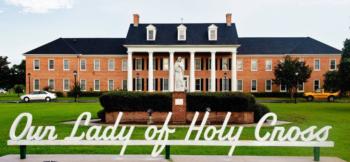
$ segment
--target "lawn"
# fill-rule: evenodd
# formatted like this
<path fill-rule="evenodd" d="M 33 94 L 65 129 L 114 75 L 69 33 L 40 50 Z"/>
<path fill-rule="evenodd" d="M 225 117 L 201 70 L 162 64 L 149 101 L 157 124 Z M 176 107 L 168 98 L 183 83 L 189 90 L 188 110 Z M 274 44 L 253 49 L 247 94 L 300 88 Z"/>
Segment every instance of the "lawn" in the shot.
<path fill-rule="evenodd" d="M 335 141 L 335 148 L 321 148 L 321 156 L 336 156 L 348 161 L 350 161 L 350 142 L 349 138 L 350 132 L 350 104 L 342 103 L 300 103 L 296 104 L 278 103 L 268 103 L 267 106 L 274 112 L 278 114 L 279 119 L 293 122 L 292 125 L 296 125 L 302 128 L 306 128 L 312 125 L 321 126 L 329 125 L 333 126 L 330 133 L 330 140 Z M 19 152 L 18 147 L 10 147 L 5 144 L 8 139 L 8 134 L 10 126 L 17 115 L 22 112 L 29 112 L 33 114 L 33 125 L 55 125 L 59 136 L 58 138 L 62 138 L 69 135 L 73 125 L 67 125 L 61 124 L 62 121 L 75 120 L 81 112 L 90 111 L 96 118 L 96 112 L 101 109 L 99 103 L 44 103 L 14 104 L 0 104 L 0 156 L 8 154 L 15 154 Z M 31 146 L 27 149 L 29 154 L 46 154 L 50 153 L 55 154 L 79 154 L 119 154 L 119 147 L 63 147 L 44 146 L 40 147 Z M 254 147 L 237 147 L 235 154 L 242 155 L 256 155 L 305 156 L 312 156 L 312 148 L 286 148 Z M 171 147 L 172 154 L 200 154 L 223 155 L 227 154 L 229 147 Z M 129 146 L 126 151 L 127 154 L 150 154 L 152 147 L 131 147 Z M 240 139 L 254 139 L 254 128 L 245 128 Z M 169 138 L 175 139 L 183 139 L 186 133 L 187 129 L 181 128 L 177 128 L 176 133 Z M 145 128 L 137 128 L 134 132 L 132 139 L 142 139 Z"/>

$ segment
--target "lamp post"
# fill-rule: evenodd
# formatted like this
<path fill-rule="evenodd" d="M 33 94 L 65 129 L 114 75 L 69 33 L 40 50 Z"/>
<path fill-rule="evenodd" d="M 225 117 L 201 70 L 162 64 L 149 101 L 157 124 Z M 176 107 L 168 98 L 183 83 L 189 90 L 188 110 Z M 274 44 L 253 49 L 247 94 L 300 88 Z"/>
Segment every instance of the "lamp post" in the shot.
<path fill-rule="evenodd" d="M 74 79 L 74 101 L 77 102 L 77 88 L 76 90 L 77 86 L 76 88 L 77 84 L 77 71 L 75 71 L 77 70 L 73 71 Z"/>
<path fill-rule="evenodd" d="M 299 87 L 297 86 L 299 86 L 298 81 L 298 77 L 299 73 L 297 72 L 295 73 L 296 81 L 297 85 L 296 83 L 296 89 L 294 98 L 295 100 L 295 105 L 297 102 L 297 92 Z"/>
<path fill-rule="evenodd" d="M 26 74 L 28 75 L 28 93 L 30 93 L 31 87 L 31 80 L 30 76 L 31 78 L 31 73 Z"/>

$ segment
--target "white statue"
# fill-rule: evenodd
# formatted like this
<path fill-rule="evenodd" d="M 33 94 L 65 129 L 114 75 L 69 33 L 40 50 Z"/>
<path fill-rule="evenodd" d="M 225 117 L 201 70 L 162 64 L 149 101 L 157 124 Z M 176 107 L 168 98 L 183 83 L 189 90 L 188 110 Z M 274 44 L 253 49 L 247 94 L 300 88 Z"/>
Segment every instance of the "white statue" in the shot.
<path fill-rule="evenodd" d="M 185 67 L 184 66 L 184 62 L 182 58 L 180 57 L 178 57 L 176 61 L 174 66 L 175 68 L 174 67 L 175 73 L 175 91 L 185 91 L 185 87 L 184 74 Z"/>

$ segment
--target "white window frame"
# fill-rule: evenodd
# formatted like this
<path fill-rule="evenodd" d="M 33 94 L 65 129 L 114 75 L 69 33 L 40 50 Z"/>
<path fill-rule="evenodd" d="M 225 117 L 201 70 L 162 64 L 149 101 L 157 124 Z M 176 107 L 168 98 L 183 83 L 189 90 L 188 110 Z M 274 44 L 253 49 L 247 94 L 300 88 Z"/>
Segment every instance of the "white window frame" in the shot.
<path fill-rule="evenodd" d="M 40 79 L 33 79 L 33 91 L 40 91 Z M 36 81 L 38 81 L 38 86 L 37 84 L 38 88 L 38 90 L 36 87 Z"/>
<path fill-rule="evenodd" d="M 285 89 L 282 89 L 282 85 L 284 84 L 280 84 L 280 92 L 287 92 L 287 86 L 285 86 Z"/>
<path fill-rule="evenodd" d="M 258 60 L 256 59 L 251 59 L 251 71 L 258 71 Z M 254 70 L 254 65 L 253 67 L 254 63 L 253 65 L 254 61 L 256 63 L 256 67 Z"/>
<path fill-rule="evenodd" d="M 142 64 L 142 58 L 135 58 L 135 71 L 142 71 L 142 67 L 143 69 Z M 138 63 L 140 63 L 140 67 L 139 68 Z"/>
<path fill-rule="evenodd" d="M 222 78 L 221 82 L 222 80 L 221 86 L 222 84 L 222 89 L 221 87 L 223 93 L 224 92 L 229 92 L 229 86 L 230 88 L 229 80 L 230 78 L 225 77 L 223 78 Z M 226 84 L 227 82 L 227 86 Z"/>
<path fill-rule="evenodd" d="M 251 79 L 251 84 L 250 91 L 253 92 L 257 92 L 258 90 L 258 80 L 253 79 L 252 81 Z M 257 82 L 256 83 L 256 87 L 255 85 L 256 89 L 257 90 L 253 90 L 253 81 Z"/>
<path fill-rule="evenodd" d="M 100 80 L 94 80 L 94 91 L 100 92 L 99 91 L 101 90 L 101 81 Z M 99 85 L 98 83 L 98 89 L 96 89 L 96 81 L 98 81 Z"/>
<path fill-rule="evenodd" d="M 147 34 L 146 33 L 147 41 L 155 41 L 156 39 L 156 27 L 152 25 L 148 25 L 146 28 Z M 152 38 L 150 38 L 150 31 L 153 31 L 152 36 Z"/>
<path fill-rule="evenodd" d="M 237 91 L 242 92 L 244 91 L 244 84 L 243 80 L 240 79 L 240 80 L 237 80 Z M 241 81 L 242 85 L 241 83 L 242 86 L 240 91 L 239 89 L 238 86 L 239 85 L 238 82 Z"/>
<path fill-rule="evenodd" d="M 163 71 L 168 71 L 169 69 L 169 58 L 163 58 Z"/>
<path fill-rule="evenodd" d="M 336 59 L 330 59 L 329 62 L 329 70 L 332 71 L 337 70 L 337 64 Z M 334 61 L 335 67 L 334 65 L 334 69 L 330 66 L 332 66 L 332 61 Z"/>
<path fill-rule="evenodd" d="M 221 67 L 222 71 L 228 71 L 230 67 L 229 66 L 229 58 L 225 57 L 223 57 L 221 63 Z M 228 63 L 227 64 L 227 66 L 228 67 L 224 68 L 224 62 Z"/>
<path fill-rule="evenodd" d="M 195 81 L 195 91 L 200 92 L 202 91 L 201 88 L 202 87 L 201 82 L 201 78 L 196 78 Z M 197 89 L 197 81 L 199 81 L 199 89 Z"/>
<path fill-rule="evenodd" d="M 186 37 L 187 27 L 182 24 L 177 27 L 178 31 L 177 29 L 178 35 L 178 41 L 186 41 Z"/>
<path fill-rule="evenodd" d="M 87 81 L 85 79 L 81 79 L 83 80 L 80 80 L 80 84 L 79 85 L 81 89 L 81 91 L 86 91 L 87 89 Z M 82 81 L 86 82 L 84 84 L 84 89 L 81 87 L 82 83 Z"/>
<path fill-rule="evenodd" d="M 237 67 L 237 71 L 243 71 L 244 67 L 243 60 L 241 59 L 237 59 L 236 65 Z"/>
<path fill-rule="evenodd" d="M 127 71 L 127 66 L 128 68 L 127 63 L 127 59 L 122 59 L 122 71 Z"/>
<path fill-rule="evenodd" d="M 305 85 L 303 81 L 302 86 L 302 90 L 299 90 L 299 84 L 297 87 L 297 92 L 304 92 L 305 90 Z"/>
<path fill-rule="evenodd" d="M 314 60 L 314 71 L 320 71 L 321 67 L 321 62 L 319 58 L 315 59 Z M 319 63 L 319 67 L 317 69 L 316 66 L 316 61 L 320 62 Z"/>
<path fill-rule="evenodd" d="M 265 80 L 265 92 L 272 92 L 272 84 L 272 80 Z M 269 91 L 267 88 L 268 85 L 267 82 L 270 81 L 270 88 L 271 88 Z"/>
<path fill-rule="evenodd" d="M 94 63 L 94 71 L 100 71 L 101 69 L 101 60 L 99 59 L 94 59 L 93 63 L 94 61 L 93 65 Z M 98 67 L 97 69 L 96 63 L 97 65 L 97 61 L 99 66 Z"/>
<path fill-rule="evenodd" d="M 208 29 L 208 40 L 211 41 L 217 41 L 218 36 L 217 32 L 217 28 L 219 28 L 215 25 L 213 24 L 209 26 Z M 212 32 L 214 32 L 214 35 L 211 35 Z"/>
<path fill-rule="evenodd" d="M 55 80 L 53 79 L 48 79 L 48 86 L 49 90 L 55 91 Z M 51 88 L 50 84 L 50 81 L 53 81 L 53 85 Z"/>
<path fill-rule="evenodd" d="M 107 82 L 108 86 L 108 91 L 113 91 L 115 89 L 114 86 L 114 80 L 109 79 Z M 110 89 L 111 83 L 110 85 L 110 81 L 112 81 L 112 89 Z"/>
<path fill-rule="evenodd" d="M 168 92 L 169 90 L 169 79 L 167 78 L 163 78 L 163 82 L 162 85 L 163 83 L 162 87 L 163 86 L 162 90 L 165 92 Z M 165 89 L 165 80 L 167 80 L 167 85 L 168 83 L 167 88 L 168 89 Z"/>
<path fill-rule="evenodd" d="M 68 79 L 63 79 L 63 91 L 65 92 L 70 91 L 70 80 Z M 65 85 L 65 81 L 68 81 L 68 88 L 66 89 Z"/>
<path fill-rule="evenodd" d="M 321 89 L 321 85 L 320 80 L 317 80 L 317 79 L 313 81 L 313 89 L 315 92 L 319 89 Z M 316 86 L 315 82 L 318 81 L 318 89 L 315 89 L 315 84 Z"/>
<path fill-rule="evenodd" d="M 70 63 L 69 59 L 63 59 L 63 70 L 65 71 L 69 71 L 70 69 Z M 65 61 L 67 61 L 67 68 L 65 68 Z"/>
<path fill-rule="evenodd" d="M 40 59 L 34 59 L 33 62 L 33 70 L 35 71 L 39 71 L 40 69 Z M 36 62 L 37 60 L 38 62 L 38 69 L 36 69 L 36 64 L 35 66 Z"/>
<path fill-rule="evenodd" d="M 121 85 L 122 83 L 121 88 L 122 90 L 126 91 L 127 89 L 127 80 L 122 80 Z M 125 85 L 125 89 L 124 88 Z M 125 84 L 124 83 L 125 81 Z"/>
<path fill-rule="evenodd" d="M 273 64 L 271 59 L 267 59 L 266 61 L 265 59 L 265 71 L 272 71 L 273 67 Z M 269 64 L 270 66 L 271 67 L 268 66 Z"/>
<path fill-rule="evenodd" d="M 135 88 L 135 91 L 142 91 L 143 90 L 142 87 L 143 82 L 142 84 L 142 78 L 140 77 L 136 77 L 135 80 L 135 86 L 134 84 Z M 140 87 L 139 85 L 140 82 Z"/>
<path fill-rule="evenodd" d="M 108 71 L 115 71 L 115 59 L 108 59 Z M 112 63 L 113 64 L 111 64 L 111 63 Z M 112 68 L 111 66 L 112 65 Z"/>
<path fill-rule="evenodd" d="M 200 58 L 195 58 L 195 71 L 201 71 L 202 64 L 201 60 L 203 59 Z M 199 68 L 197 68 L 197 63 L 199 63 Z"/>
<path fill-rule="evenodd" d="M 80 59 L 80 71 L 86 71 L 87 67 L 87 63 L 86 59 Z M 83 65 L 85 65 L 83 69 L 82 67 L 82 62 L 86 63 Z"/>
<path fill-rule="evenodd" d="M 55 69 L 55 60 L 53 59 L 48 59 L 48 71 L 54 71 Z M 53 67 L 51 70 L 50 65 L 50 61 L 53 61 Z"/>

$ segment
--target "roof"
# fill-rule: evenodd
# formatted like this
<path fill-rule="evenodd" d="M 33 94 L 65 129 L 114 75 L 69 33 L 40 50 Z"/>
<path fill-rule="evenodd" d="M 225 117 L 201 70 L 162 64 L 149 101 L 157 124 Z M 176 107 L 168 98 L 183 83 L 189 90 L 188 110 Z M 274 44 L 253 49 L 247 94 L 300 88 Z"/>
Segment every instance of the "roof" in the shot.
<path fill-rule="evenodd" d="M 177 24 L 139 24 L 138 27 L 134 27 L 133 24 L 130 24 L 125 44 L 128 45 L 231 45 L 238 44 L 238 36 L 235 24 L 231 24 L 231 26 L 227 26 L 226 23 L 187 23 L 183 24 L 187 29 L 186 37 L 186 41 L 177 41 L 177 27 L 182 24 Z M 152 25 L 156 27 L 156 37 L 155 41 L 147 41 L 146 36 L 146 28 L 148 25 Z M 217 36 L 217 41 L 208 41 L 208 27 L 213 24 L 218 27 Z"/>
<path fill-rule="evenodd" d="M 251 38 L 245 37 L 247 38 L 239 38 L 239 44 L 242 44 L 238 49 L 238 54 L 339 54 L 342 52 L 335 48 L 314 39 L 309 37 L 263 37 L 259 38 L 255 37 L 249 37 Z"/>
<path fill-rule="evenodd" d="M 125 41 L 125 38 L 59 38 L 55 40 L 25 53 L 26 54 L 82 54 L 86 55 L 99 54 L 126 54 L 126 48 L 123 46 Z"/>

